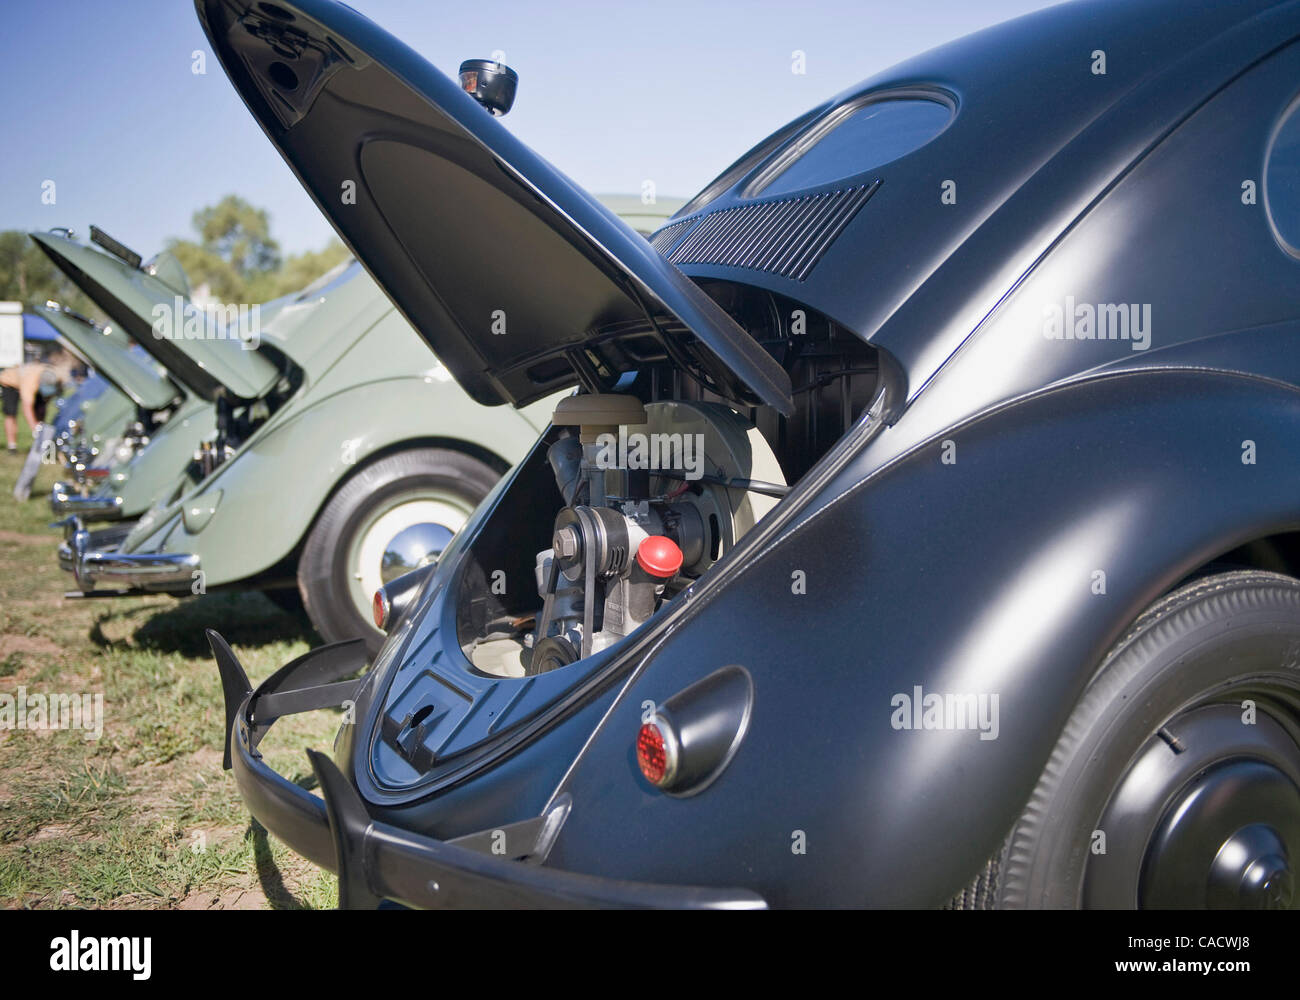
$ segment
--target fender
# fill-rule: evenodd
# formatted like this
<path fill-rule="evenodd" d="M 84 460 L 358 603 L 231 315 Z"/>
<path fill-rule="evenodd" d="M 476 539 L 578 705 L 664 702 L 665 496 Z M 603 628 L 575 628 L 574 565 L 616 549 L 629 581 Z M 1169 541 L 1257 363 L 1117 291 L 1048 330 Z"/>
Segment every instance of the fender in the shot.
<path fill-rule="evenodd" d="M 155 500 L 168 500 L 167 491 L 178 481 L 204 438 L 215 432 L 215 412 L 213 406 L 200 398 L 192 396 L 186 399 L 167 422 L 156 430 L 148 445 L 135 454 L 124 465 L 114 466 L 108 480 L 108 491 L 122 497 L 122 513 L 124 517 L 135 517 L 145 512 Z"/>
<path fill-rule="evenodd" d="M 1104 655 L 1138 614 L 1195 568 L 1251 539 L 1300 527 L 1300 467 L 1292 460 L 1300 433 L 1300 391 L 1253 376 L 1199 371 L 1145 370 L 1081 378 L 987 411 L 873 469 L 869 451 L 849 463 L 809 512 L 679 628 L 634 674 L 556 792 L 572 794 L 575 806 L 549 862 L 571 870 L 688 884 L 745 885 L 775 905 L 927 906 L 945 903 L 1000 848 L 1035 784 L 1067 717 Z M 638 775 L 632 747 L 646 703 L 656 704 L 729 662 L 745 665 L 755 683 L 751 728 L 727 770 L 700 795 L 678 799 L 654 792 Z M 995 726 L 917 729 L 899 709 L 898 696 L 979 694 L 996 707 Z M 886 450 L 908 417 L 876 439 Z M 790 622 L 784 629 L 754 627 L 773 618 Z M 672 842 L 691 843 L 689 853 L 662 850 Z M 780 792 L 755 796 L 761 783 Z"/>
<path fill-rule="evenodd" d="M 405 443 L 412 446 L 437 440 L 469 443 L 511 464 L 523 456 L 536 434 L 531 424 L 510 407 L 478 407 L 455 383 L 430 382 L 422 376 L 374 380 L 330 395 L 301 410 L 258 437 L 173 510 L 163 530 L 168 532 L 162 551 L 199 553 L 208 586 L 223 585 L 263 573 L 290 554 L 304 537 L 324 503 L 341 482 L 377 454 Z M 198 532 L 189 533 L 180 515 L 180 506 L 208 504 L 217 499 L 215 511 Z M 156 531 L 135 548 L 147 552 L 155 548 Z"/>
<path fill-rule="evenodd" d="M 128 424 L 135 414 L 135 404 L 117 389 L 111 386 L 98 395 L 80 401 L 77 393 L 69 397 L 65 406 L 78 406 L 79 412 L 69 411 L 68 419 L 79 419 L 82 423 L 83 433 L 88 440 L 97 444 L 120 437 L 124 427 Z"/>

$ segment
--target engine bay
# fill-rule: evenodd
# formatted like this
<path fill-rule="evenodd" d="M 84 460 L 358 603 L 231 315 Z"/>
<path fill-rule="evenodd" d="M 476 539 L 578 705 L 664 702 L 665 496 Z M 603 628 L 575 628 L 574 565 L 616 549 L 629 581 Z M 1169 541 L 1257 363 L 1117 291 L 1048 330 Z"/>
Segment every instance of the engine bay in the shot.
<path fill-rule="evenodd" d="M 535 676 L 571 665 L 622 640 L 703 575 L 769 512 L 850 427 L 872 401 L 879 375 L 875 349 L 829 319 L 765 291 L 717 282 L 704 287 L 790 373 L 796 409 L 790 416 L 719 391 L 718 383 L 680 364 L 671 350 L 655 354 L 644 331 L 626 326 L 585 351 L 593 370 L 612 374 L 559 401 L 550 427 L 498 501 L 488 524 L 472 545 L 458 584 L 457 623 L 460 648 L 478 673 L 502 677 Z M 608 359 L 636 357 L 636 371 L 614 373 Z"/>
<path fill-rule="evenodd" d="M 233 456 L 242 444 L 294 395 L 302 385 L 304 376 L 302 370 L 290 362 L 287 356 L 265 345 L 261 349 L 276 358 L 283 373 L 269 393 L 255 400 L 232 399 L 224 390 L 218 390 L 214 401 L 216 421 L 215 431 L 211 439 L 201 442 L 186 470 L 186 475 L 192 487 L 199 484 Z"/>

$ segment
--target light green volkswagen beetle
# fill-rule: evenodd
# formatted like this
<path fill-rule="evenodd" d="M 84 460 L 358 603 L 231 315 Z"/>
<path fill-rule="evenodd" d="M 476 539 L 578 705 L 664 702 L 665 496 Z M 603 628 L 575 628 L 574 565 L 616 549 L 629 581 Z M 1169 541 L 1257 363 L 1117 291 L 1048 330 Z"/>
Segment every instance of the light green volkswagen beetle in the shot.
<path fill-rule="evenodd" d="M 53 421 L 58 452 L 67 465 L 73 454 L 80 455 L 85 462 L 102 464 L 108 460 L 103 457 L 119 439 L 136 410 L 136 405 L 101 372 L 97 371 L 85 379 L 78 388 L 69 395 L 56 400 Z"/>
<path fill-rule="evenodd" d="M 131 405 L 110 437 L 102 438 L 96 447 L 82 433 L 72 433 L 62 445 L 71 480 L 54 483 L 49 499 L 55 514 L 78 515 L 87 520 L 111 520 L 135 518 L 148 509 L 154 498 L 174 482 L 201 442 L 214 428 L 213 408 L 138 348 L 132 348 L 128 337 L 113 325 L 99 326 L 88 319 L 51 303 L 43 312 L 69 350 L 107 379 Z"/>
<path fill-rule="evenodd" d="M 465 394 L 363 269 L 351 260 L 277 308 L 270 320 L 244 316 L 231 336 L 191 319 L 184 299 L 130 259 L 44 233 L 40 245 L 114 320 L 213 407 L 216 429 L 181 479 L 154 503 L 122 540 L 72 525 L 59 556 L 83 593 L 159 591 L 185 595 L 221 588 L 260 588 L 282 603 L 296 590 L 316 628 L 327 641 L 363 636 L 375 649 L 383 639 L 372 619 L 372 597 L 382 584 L 435 558 L 506 469 L 523 456 L 550 420 L 553 398 L 519 409 L 479 406 Z M 634 204 L 638 221 L 652 215 L 665 219 L 681 202 L 664 200 L 654 205 Z M 152 446 L 135 459 L 147 460 Z"/>

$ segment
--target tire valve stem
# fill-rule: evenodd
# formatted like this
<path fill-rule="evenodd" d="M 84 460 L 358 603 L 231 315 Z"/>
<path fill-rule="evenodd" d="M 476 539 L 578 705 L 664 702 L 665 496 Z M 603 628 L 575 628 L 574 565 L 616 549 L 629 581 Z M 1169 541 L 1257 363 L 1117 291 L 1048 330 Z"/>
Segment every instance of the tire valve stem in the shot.
<path fill-rule="evenodd" d="M 1181 754 L 1186 749 L 1183 745 L 1166 727 L 1162 727 L 1157 734 L 1170 748 L 1176 754 Z"/>

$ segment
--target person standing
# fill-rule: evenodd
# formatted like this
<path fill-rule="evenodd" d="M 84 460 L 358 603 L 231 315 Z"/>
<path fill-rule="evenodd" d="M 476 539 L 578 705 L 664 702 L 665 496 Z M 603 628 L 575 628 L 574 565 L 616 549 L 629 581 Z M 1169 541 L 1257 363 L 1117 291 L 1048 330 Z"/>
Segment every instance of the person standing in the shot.
<path fill-rule="evenodd" d="M 17 454 L 17 416 L 20 408 L 35 438 L 38 434 L 38 428 L 42 424 L 45 404 L 69 380 L 71 363 L 62 349 L 51 352 L 44 360 L 26 363 L 0 371 L 0 392 L 4 396 L 2 406 L 7 447 L 10 454 Z M 36 413 L 39 402 L 41 414 Z"/>

